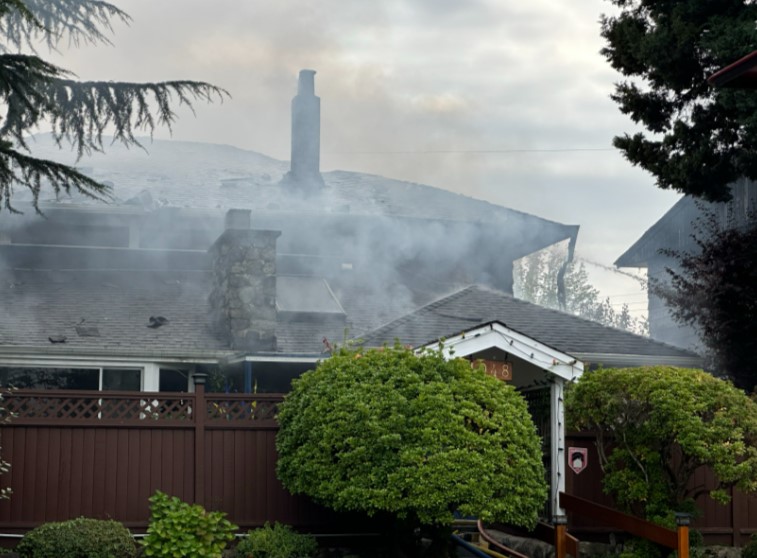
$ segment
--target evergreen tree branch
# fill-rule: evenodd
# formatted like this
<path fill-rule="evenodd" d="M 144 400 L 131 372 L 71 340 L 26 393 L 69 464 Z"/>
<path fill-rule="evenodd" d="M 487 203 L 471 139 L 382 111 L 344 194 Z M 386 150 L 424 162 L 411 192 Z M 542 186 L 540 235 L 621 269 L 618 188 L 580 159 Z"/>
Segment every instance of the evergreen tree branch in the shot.
<path fill-rule="evenodd" d="M 113 31 L 111 21 L 115 19 L 128 23 L 130 16 L 112 4 L 99 0 L 0 0 L 0 32 L 13 47 L 20 48 L 26 46 L 34 50 L 36 45 L 41 41 L 53 50 L 66 36 L 70 45 L 102 43 L 111 44 L 105 33 Z"/>
<path fill-rule="evenodd" d="M 0 207 L 4 207 L 10 212 L 19 213 L 11 203 L 14 186 L 19 186 L 31 190 L 35 210 L 40 214 L 39 203 L 39 196 L 43 185 L 49 186 L 58 197 L 62 192 L 70 194 L 73 189 L 91 198 L 103 200 L 108 198 L 109 191 L 108 187 L 88 177 L 72 167 L 52 161 L 35 158 L 14 150 L 9 142 L 1 142 L 0 147 Z"/>

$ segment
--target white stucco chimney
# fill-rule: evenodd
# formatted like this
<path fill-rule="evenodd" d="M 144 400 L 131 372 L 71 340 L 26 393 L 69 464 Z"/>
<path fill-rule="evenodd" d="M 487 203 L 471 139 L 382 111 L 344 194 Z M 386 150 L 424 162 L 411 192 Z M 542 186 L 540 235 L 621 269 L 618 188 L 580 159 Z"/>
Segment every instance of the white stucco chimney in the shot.
<path fill-rule="evenodd" d="M 299 74 L 298 89 L 297 94 L 292 100 L 291 107 L 291 168 L 282 182 L 286 185 L 292 185 L 307 191 L 316 190 L 323 186 L 323 180 L 320 174 L 320 98 L 314 94 L 314 82 L 315 70 L 303 69 Z"/>

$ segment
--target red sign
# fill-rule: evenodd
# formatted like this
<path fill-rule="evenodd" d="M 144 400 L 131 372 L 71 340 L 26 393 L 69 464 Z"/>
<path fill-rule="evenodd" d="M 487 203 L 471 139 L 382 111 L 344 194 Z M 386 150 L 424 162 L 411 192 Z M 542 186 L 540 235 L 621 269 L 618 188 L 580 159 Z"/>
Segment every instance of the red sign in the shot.
<path fill-rule="evenodd" d="M 588 466 L 588 452 L 587 448 L 569 447 L 568 450 L 568 465 L 575 474 L 579 474 Z"/>

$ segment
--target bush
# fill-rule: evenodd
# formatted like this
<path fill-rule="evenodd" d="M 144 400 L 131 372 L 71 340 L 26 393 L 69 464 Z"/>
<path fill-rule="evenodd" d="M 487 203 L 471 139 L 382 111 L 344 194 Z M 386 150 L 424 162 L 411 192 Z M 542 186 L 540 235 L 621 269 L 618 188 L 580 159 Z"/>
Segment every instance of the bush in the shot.
<path fill-rule="evenodd" d="M 266 522 L 265 527 L 248 532 L 247 538 L 241 541 L 236 548 L 236 557 L 241 558 L 307 558 L 315 554 L 317 547 L 317 543 L 311 536 L 297 533 L 287 526 L 277 523 L 272 527 Z"/>
<path fill-rule="evenodd" d="M 81 517 L 70 521 L 43 524 L 27 533 L 15 549 L 22 558 L 132 558 L 136 556 L 136 547 L 129 531 L 120 523 L 110 520 L 100 520 Z"/>
<path fill-rule="evenodd" d="M 742 549 L 742 555 L 741 553 L 742 558 L 757 558 L 757 532 L 751 536 L 750 542 Z"/>
<path fill-rule="evenodd" d="M 152 556 L 178 558 L 191 557 L 220 557 L 228 542 L 232 540 L 237 527 L 227 520 L 223 512 L 207 512 L 199 505 L 190 505 L 182 501 L 177 497 L 171 497 L 158 490 L 150 499 L 151 516 L 146 537 L 141 541 L 146 556 Z"/>
<path fill-rule="evenodd" d="M 646 518 L 655 521 L 672 520 L 672 512 L 696 512 L 693 503 L 703 490 L 690 481 L 698 467 L 710 466 L 719 485 L 708 493 L 721 503 L 728 500 L 727 488 L 734 486 L 746 492 L 757 491 L 757 406 L 743 391 L 701 370 L 658 366 L 624 369 L 602 369 L 586 373 L 566 394 L 566 411 L 568 428 L 594 433 L 604 474 L 603 489 L 613 496 L 620 506 L 641 511 Z"/>
<path fill-rule="evenodd" d="M 451 523 L 455 509 L 465 516 L 474 515 L 485 521 L 497 520 L 532 527 L 547 497 L 540 441 L 525 402 L 513 387 L 495 379 L 463 359 L 446 360 L 439 352 L 429 352 L 420 356 L 400 347 L 388 349 L 357 352 L 343 349 L 294 382 L 292 391 L 280 406 L 277 445 L 279 456 L 277 472 L 285 487 L 293 493 L 303 493 L 336 510 L 358 510 L 372 514 L 383 512 L 421 524 L 443 526 Z"/>

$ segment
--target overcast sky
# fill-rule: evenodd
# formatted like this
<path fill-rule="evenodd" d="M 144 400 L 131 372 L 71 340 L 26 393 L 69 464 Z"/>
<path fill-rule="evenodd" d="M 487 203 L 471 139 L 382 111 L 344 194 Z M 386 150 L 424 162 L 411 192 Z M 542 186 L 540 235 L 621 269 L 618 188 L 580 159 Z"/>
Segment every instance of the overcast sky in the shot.
<path fill-rule="evenodd" d="M 599 15 L 614 8 L 602 0 L 289 0 L 111 0 L 133 17 L 131 25 L 115 24 L 113 45 L 64 50 L 54 60 L 86 79 L 149 81 L 178 78 L 208 81 L 227 89 L 233 97 L 219 105 L 197 106 L 197 117 L 182 111 L 173 138 L 229 144 L 282 159 L 289 159 L 289 105 L 300 68 L 316 69 L 316 92 L 322 99 L 322 170 L 342 169 L 368 172 L 438 186 L 568 224 L 581 224 L 578 251 L 583 257 L 609 265 L 676 201 L 679 195 L 657 189 L 651 176 L 630 166 L 611 146 L 612 136 L 634 129 L 608 97 L 618 77 L 600 54 Z M 609 282 L 600 279 L 604 292 L 619 304 L 621 293 L 635 293 L 629 300 L 640 310 L 643 299 L 634 284 Z M 169 137 L 163 130 L 156 137 Z"/>

